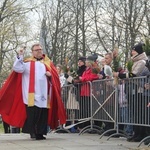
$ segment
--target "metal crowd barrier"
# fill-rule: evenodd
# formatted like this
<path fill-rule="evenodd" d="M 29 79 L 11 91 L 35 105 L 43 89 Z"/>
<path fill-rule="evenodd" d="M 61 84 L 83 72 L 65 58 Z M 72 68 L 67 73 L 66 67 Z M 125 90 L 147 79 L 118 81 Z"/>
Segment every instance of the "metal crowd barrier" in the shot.
<path fill-rule="evenodd" d="M 91 121 L 92 107 L 91 102 L 92 104 L 91 97 L 91 82 L 87 82 L 82 84 L 80 83 L 78 83 L 73 85 L 71 84 L 63 87 L 62 90 L 62 97 L 65 107 L 67 115 L 67 123 L 65 128 L 63 129 L 68 129 L 68 128 L 73 130 L 75 126 L 77 128 L 82 128 L 82 129 L 87 126 L 91 125 L 93 124 L 88 121 Z M 83 95 L 81 94 L 82 92 L 83 94 Z M 82 125 L 84 124 L 85 126 Z"/>
<path fill-rule="evenodd" d="M 139 146 L 145 141 L 150 138 L 150 105 L 148 108 L 148 104 L 150 101 L 150 88 L 146 88 L 150 83 L 150 78 L 148 77 L 135 77 L 137 78 L 133 78 L 120 81 L 120 84 L 124 84 L 125 88 L 126 104 L 124 104 L 124 107 L 126 107 L 125 113 L 127 114 L 123 117 L 121 117 L 118 113 L 118 124 L 122 124 L 128 126 L 139 126 L 143 127 L 143 132 L 147 133 L 147 134 L 140 143 Z"/>
<path fill-rule="evenodd" d="M 115 89 L 113 86 L 113 80 L 99 80 L 92 82 L 80 83 L 72 85 L 72 84 L 64 86 L 62 89 L 62 98 L 66 109 L 67 117 L 67 122 L 66 127 L 62 128 L 61 127 L 61 131 L 63 128 L 64 130 L 69 129 L 72 127 L 76 126 L 76 128 L 81 128 L 80 133 L 78 134 L 84 133 L 90 131 L 88 132 L 94 131 L 100 134 L 101 134 L 102 128 L 102 122 L 110 122 L 115 123 L 115 117 L 114 113 L 115 109 Z"/>
<path fill-rule="evenodd" d="M 122 125 L 128 127 L 139 126 L 143 126 L 146 128 L 150 128 L 150 107 L 146 107 L 150 101 L 150 89 L 146 89 L 145 86 L 146 84 L 150 84 L 150 79 L 147 77 L 134 78 L 119 80 L 116 86 L 113 79 L 109 80 L 97 80 L 92 82 L 80 83 L 73 84 L 67 85 L 62 88 L 62 97 L 65 107 L 67 115 L 67 123 L 62 129 L 70 131 L 72 128 L 76 127 L 76 129 L 81 127 L 79 134 L 84 133 L 90 131 L 95 131 L 101 135 L 100 139 L 101 137 L 107 133 L 112 132 L 108 138 L 108 139 L 113 136 L 118 135 L 127 137 L 128 136 L 124 130 L 118 127 Z M 113 124 L 113 128 L 103 131 L 103 124 Z M 148 135 L 142 142 L 150 137 Z"/>

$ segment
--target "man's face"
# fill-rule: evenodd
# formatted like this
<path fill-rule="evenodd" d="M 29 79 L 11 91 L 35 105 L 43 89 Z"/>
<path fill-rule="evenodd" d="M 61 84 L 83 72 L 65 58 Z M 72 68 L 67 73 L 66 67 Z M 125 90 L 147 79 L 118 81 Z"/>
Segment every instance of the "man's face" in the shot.
<path fill-rule="evenodd" d="M 112 59 L 110 55 L 105 55 L 105 61 L 106 65 L 110 65 L 112 61 Z"/>
<path fill-rule="evenodd" d="M 32 50 L 32 55 L 37 58 L 41 58 L 43 55 L 43 51 L 41 46 L 40 45 L 38 46 L 34 46 Z"/>
<path fill-rule="evenodd" d="M 78 66 L 80 67 L 84 65 L 84 62 L 80 60 L 78 60 Z"/>
<path fill-rule="evenodd" d="M 101 61 L 101 65 L 104 66 L 106 64 L 105 59 L 102 59 Z"/>

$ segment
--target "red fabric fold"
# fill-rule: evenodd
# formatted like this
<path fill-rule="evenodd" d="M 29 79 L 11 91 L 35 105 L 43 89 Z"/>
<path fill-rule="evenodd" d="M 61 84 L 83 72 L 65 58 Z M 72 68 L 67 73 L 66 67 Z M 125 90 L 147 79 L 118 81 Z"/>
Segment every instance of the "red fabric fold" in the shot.
<path fill-rule="evenodd" d="M 19 127 L 23 127 L 26 117 L 26 111 L 25 106 L 23 102 L 22 91 L 22 74 L 16 73 L 17 72 L 12 72 L 9 77 L 8 77 L 6 82 L 0 91 L 0 114 L 1 114 L 4 121 L 13 126 Z M 59 124 L 65 124 L 66 122 L 66 113 L 64 107 L 64 105 L 61 98 L 61 91 L 59 79 L 57 72 L 53 64 L 54 63 L 50 63 L 50 69 L 46 67 L 51 73 L 52 75 L 52 81 L 51 79 L 52 85 L 52 96 L 50 102 L 50 108 L 48 112 L 48 125 L 53 129 L 57 128 Z"/>
<path fill-rule="evenodd" d="M 22 88 L 21 84 L 22 74 L 17 73 L 13 72 L 12 72 L 6 81 L 6 82 L 0 91 L 0 114 L 2 115 L 2 119 L 9 124 L 13 126 L 20 127 L 22 127 L 26 118 L 25 106 L 23 102 L 22 95 Z"/>
<path fill-rule="evenodd" d="M 65 111 L 63 102 L 61 98 L 61 90 L 59 78 L 58 74 L 54 65 L 52 64 L 54 63 L 51 63 L 51 64 L 50 68 L 51 67 L 50 71 L 47 67 L 47 70 L 51 72 L 52 76 L 51 80 L 52 84 L 52 96 L 50 102 L 50 107 L 49 111 L 48 124 L 50 125 L 51 129 L 55 129 L 59 124 L 65 124 L 66 122 L 66 111 Z"/>

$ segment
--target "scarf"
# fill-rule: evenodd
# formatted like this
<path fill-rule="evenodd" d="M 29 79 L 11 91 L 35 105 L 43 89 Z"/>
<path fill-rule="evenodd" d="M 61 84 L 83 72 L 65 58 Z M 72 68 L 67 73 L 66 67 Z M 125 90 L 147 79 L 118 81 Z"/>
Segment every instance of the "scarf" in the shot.
<path fill-rule="evenodd" d="M 35 89 L 34 90 L 35 80 L 35 61 L 31 61 L 30 64 L 30 70 L 29 85 L 28 100 L 28 106 L 31 107 L 29 106 L 34 106 L 34 97 L 35 93 L 34 95 Z"/>

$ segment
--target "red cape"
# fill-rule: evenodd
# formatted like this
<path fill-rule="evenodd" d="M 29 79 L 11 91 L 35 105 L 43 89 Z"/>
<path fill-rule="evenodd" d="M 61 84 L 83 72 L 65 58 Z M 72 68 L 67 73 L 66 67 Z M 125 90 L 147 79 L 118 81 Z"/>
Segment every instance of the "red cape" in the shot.
<path fill-rule="evenodd" d="M 2 115 L 2 119 L 9 124 L 13 126 L 19 127 L 23 127 L 26 117 L 26 111 L 25 106 L 23 102 L 22 91 L 22 74 L 18 73 L 17 73 L 13 71 L 7 79 L 0 91 L 0 114 Z M 49 125 L 51 129 L 55 129 L 59 124 L 65 124 L 66 122 L 66 113 L 64 107 L 64 105 L 61 98 L 61 91 L 59 79 L 57 72 L 52 62 L 51 61 L 50 66 L 51 69 L 48 68 L 50 67 L 45 67 L 51 72 L 52 76 L 52 81 L 51 79 L 52 85 L 52 96 L 50 102 L 50 108 L 48 112 L 48 125 Z"/>

